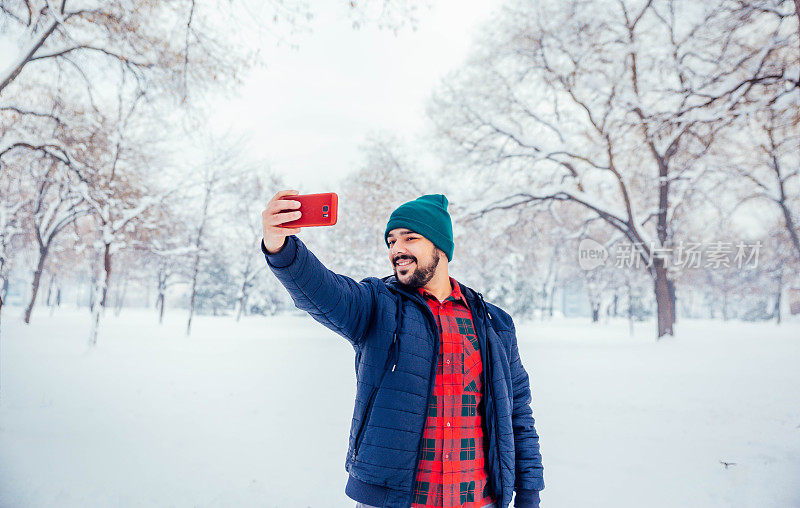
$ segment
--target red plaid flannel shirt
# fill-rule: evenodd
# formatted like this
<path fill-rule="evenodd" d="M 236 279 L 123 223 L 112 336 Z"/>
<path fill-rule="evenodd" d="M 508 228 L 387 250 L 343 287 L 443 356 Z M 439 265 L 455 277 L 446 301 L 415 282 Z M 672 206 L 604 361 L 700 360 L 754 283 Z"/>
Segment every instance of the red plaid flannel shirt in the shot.
<path fill-rule="evenodd" d="M 450 507 L 480 508 L 495 502 L 487 487 L 488 475 L 484 460 L 482 413 L 482 365 L 479 343 L 474 329 L 471 312 L 457 282 L 450 276 L 453 292 L 442 302 L 421 287 L 417 289 L 433 311 L 441 331 L 437 370 L 433 391 L 430 401 L 423 436 L 423 448 L 415 483 L 412 508 Z"/>

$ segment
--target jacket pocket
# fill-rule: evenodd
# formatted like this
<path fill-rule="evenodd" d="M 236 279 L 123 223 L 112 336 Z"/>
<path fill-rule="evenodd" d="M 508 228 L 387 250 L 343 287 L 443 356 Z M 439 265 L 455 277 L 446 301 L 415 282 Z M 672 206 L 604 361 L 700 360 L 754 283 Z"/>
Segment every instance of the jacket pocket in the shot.
<path fill-rule="evenodd" d="M 373 402 L 378 389 L 375 385 L 371 390 L 360 426 L 356 435 L 356 438 L 354 446 L 354 460 L 357 456 L 359 451 L 361 441 L 370 417 Z"/>

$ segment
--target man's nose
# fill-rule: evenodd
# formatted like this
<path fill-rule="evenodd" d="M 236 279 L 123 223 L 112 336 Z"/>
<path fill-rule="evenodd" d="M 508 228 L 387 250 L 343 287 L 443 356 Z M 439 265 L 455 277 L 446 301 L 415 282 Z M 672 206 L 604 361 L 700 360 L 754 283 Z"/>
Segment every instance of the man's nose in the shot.
<path fill-rule="evenodd" d="M 405 248 L 401 246 L 399 247 L 395 246 L 398 245 L 395 243 L 390 250 L 392 260 L 393 260 L 398 256 L 402 254 L 403 255 L 407 255 L 407 252 Z"/>

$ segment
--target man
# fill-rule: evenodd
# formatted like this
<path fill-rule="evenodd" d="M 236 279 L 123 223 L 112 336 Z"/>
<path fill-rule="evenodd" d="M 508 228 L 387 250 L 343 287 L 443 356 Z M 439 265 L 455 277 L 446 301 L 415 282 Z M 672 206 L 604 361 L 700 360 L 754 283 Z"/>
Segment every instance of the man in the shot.
<path fill-rule="evenodd" d="M 399 206 L 390 216 L 384 236 L 394 275 L 357 281 L 327 269 L 296 235 L 301 228 L 285 228 L 278 225 L 299 218 L 299 201 L 281 198 L 298 191 L 278 191 L 262 213 L 264 235 L 260 246 L 271 270 L 287 289 L 297 307 L 310 313 L 315 320 L 347 339 L 354 346 L 357 391 L 345 468 L 350 475 L 344 492 L 362 507 L 416 508 L 446 506 L 507 508 L 516 490 L 515 507 L 539 507 L 539 491 L 544 488 L 542 462 L 530 404 L 529 377 L 521 363 L 513 321 L 505 311 L 484 301 L 482 294 L 449 277 L 448 266 L 454 251 L 452 224 L 444 194 L 425 195 Z"/>

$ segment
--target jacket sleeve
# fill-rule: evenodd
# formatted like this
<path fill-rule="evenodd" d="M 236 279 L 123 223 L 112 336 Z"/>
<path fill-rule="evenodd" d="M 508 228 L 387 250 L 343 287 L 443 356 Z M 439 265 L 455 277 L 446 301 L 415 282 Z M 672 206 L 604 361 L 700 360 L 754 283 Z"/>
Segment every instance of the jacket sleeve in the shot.
<path fill-rule="evenodd" d="M 289 293 L 296 307 L 307 312 L 317 321 L 345 338 L 356 348 L 365 335 L 375 307 L 375 287 L 365 281 L 357 282 L 351 278 L 334 272 L 325 267 L 296 235 L 289 235 L 282 249 L 273 254 L 267 252 L 262 239 L 260 241 L 262 251 L 271 270 Z"/>
<path fill-rule="evenodd" d="M 510 369 L 512 377 L 513 391 L 513 404 L 512 423 L 514 435 L 516 480 L 515 487 L 516 493 L 514 507 L 539 507 L 539 491 L 544 489 L 543 468 L 539 445 L 539 437 L 534 425 L 535 421 L 530 404 L 532 400 L 529 378 L 528 374 L 521 362 L 515 328 L 512 320 L 511 330 L 513 335 L 511 348 Z"/>

